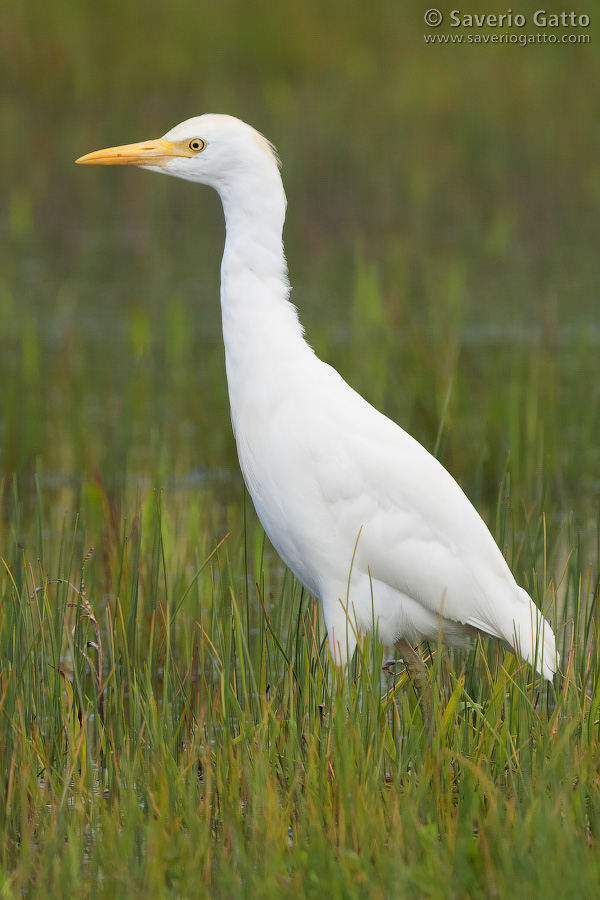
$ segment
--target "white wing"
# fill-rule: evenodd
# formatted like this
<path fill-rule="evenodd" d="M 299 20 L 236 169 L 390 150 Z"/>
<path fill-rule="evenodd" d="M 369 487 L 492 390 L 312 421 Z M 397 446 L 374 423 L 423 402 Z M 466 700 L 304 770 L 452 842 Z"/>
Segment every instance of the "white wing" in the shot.
<path fill-rule="evenodd" d="M 549 677 L 557 662 L 552 632 L 527 594 L 517 585 L 490 531 L 454 479 L 421 445 L 352 390 L 333 369 L 327 366 L 327 377 L 320 376 L 320 408 L 328 410 L 328 419 L 321 422 L 314 470 L 332 528 L 345 539 L 347 560 L 349 551 L 355 552 L 354 566 L 374 584 L 382 584 L 396 591 L 399 598 L 410 598 L 432 614 L 439 628 L 440 617 L 484 632 L 512 647 L 518 642 L 523 656 L 532 662 L 543 629 L 543 672 Z M 384 592 L 386 604 L 390 604 L 390 591 Z"/>

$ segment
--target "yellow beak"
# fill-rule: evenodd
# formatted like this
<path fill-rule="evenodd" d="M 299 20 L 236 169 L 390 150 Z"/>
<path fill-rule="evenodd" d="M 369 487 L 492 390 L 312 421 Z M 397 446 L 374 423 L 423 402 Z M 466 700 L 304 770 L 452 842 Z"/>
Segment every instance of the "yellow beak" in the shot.
<path fill-rule="evenodd" d="M 108 165 L 164 166 L 171 159 L 175 157 L 191 157 L 195 154 L 180 144 L 174 144 L 161 138 L 155 140 L 119 146 L 88 153 L 75 161 L 79 164 Z"/>

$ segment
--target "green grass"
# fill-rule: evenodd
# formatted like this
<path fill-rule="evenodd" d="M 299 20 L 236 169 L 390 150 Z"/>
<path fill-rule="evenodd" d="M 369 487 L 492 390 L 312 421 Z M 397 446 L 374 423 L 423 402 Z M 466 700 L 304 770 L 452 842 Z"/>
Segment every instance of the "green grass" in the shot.
<path fill-rule="evenodd" d="M 425 46 L 422 6 L 396 3 L 225 0 L 115 3 L 24 0 L 5 4 L 0 40 L 0 194 L 0 435 L 0 896 L 5 897 L 262 897 L 543 898 L 598 895 L 600 661 L 598 648 L 600 415 L 598 217 L 598 23 L 592 9 L 589 46 Z M 236 114 L 263 130 L 280 151 L 289 206 L 285 235 L 293 292 L 309 341 L 359 390 L 439 456 L 488 522 L 515 574 L 555 624 L 563 664 L 554 684 L 547 685 L 490 642 L 461 653 L 430 646 L 438 716 L 437 741 L 427 750 L 417 700 L 401 672 L 382 673 L 382 648 L 369 642 L 344 680 L 332 670 L 319 609 L 283 569 L 245 500 L 228 413 L 217 282 L 224 226 L 218 200 L 206 190 L 141 172 L 75 168 L 73 159 L 94 148 L 157 136 L 182 119 L 207 110 Z M 538 5 L 526 0 L 518 10 L 530 16 Z"/>
<path fill-rule="evenodd" d="M 0 852 L 5 896 L 101 897 L 278 896 L 284 891 L 300 896 L 374 897 L 557 896 L 562 892 L 592 896 L 598 883 L 600 662 L 595 639 L 599 621 L 597 587 L 572 553 L 559 586 L 545 578 L 545 546 L 533 521 L 524 538 L 538 548 L 534 561 L 539 600 L 554 610 L 563 663 L 555 684 L 548 685 L 490 642 L 461 653 L 431 647 L 438 723 L 433 747 L 426 746 L 419 707 L 399 664 L 395 675 L 382 673 L 382 647 L 367 640 L 346 678 L 331 665 L 316 605 L 288 576 L 283 582 L 257 528 L 250 522 L 242 545 L 231 538 L 199 557 L 194 534 L 177 526 L 182 508 L 151 492 L 131 512 L 130 523 L 81 565 L 87 536 L 79 522 L 65 530 L 51 555 L 44 541 L 44 510 L 39 510 L 39 536 L 29 535 L 40 561 L 21 551 L 16 528 L 10 530 L 1 577 L 0 645 L 2 657 L 0 748 L 4 779 L 0 799 Z M 99 651 L 104 659 L 101 696 L 98 681 Z"/>

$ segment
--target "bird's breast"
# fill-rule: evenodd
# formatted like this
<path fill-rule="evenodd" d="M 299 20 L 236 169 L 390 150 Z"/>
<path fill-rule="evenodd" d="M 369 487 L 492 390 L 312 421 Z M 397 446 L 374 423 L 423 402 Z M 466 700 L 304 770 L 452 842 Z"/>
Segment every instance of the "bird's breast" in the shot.
<path fill-rule="evenodd" d="M 321 480 L 324 459 L 328 457 L 332 443 L 330 430 L 333 414 L 319 362 L 309 350 L 302 359 L 294 358 L 293 352 L 277 362 L 276 371 L 259 365 L 243 380 L 230 387 L 232 417 L 241 469 L 258 515 L 269 538 L 282 559 L 312 594 L 322 597 L 324 581 L 330 577 L 335 566 L 346 578 L 351 562 L 352 550 L 323 491 Z"/>

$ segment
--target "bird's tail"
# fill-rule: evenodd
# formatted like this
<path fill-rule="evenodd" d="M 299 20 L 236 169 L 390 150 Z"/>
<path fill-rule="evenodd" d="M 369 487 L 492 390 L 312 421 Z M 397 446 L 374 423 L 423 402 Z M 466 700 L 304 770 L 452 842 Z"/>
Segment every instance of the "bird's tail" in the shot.
<path fill-rule="evenodd" d="M 551 680 L 557 669 L 560 660 L 556 648 L 556 642 L 554 633 L 550 625 L 528 595 L 523 589 L 519 589 L 522 593 L 524 602 L 519 605 L 519 610 L 513 609 L 513 620 L 514 630 L 511 642 L 513 649 L 545 678 Z"/>

